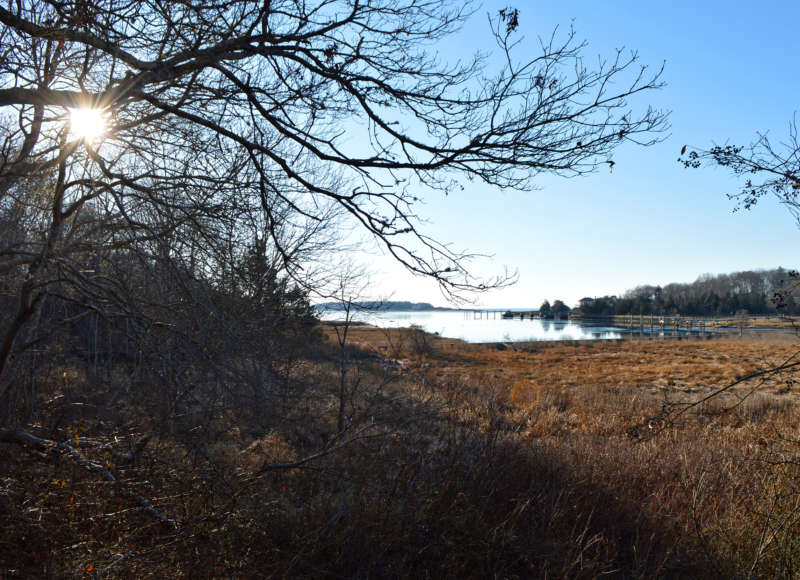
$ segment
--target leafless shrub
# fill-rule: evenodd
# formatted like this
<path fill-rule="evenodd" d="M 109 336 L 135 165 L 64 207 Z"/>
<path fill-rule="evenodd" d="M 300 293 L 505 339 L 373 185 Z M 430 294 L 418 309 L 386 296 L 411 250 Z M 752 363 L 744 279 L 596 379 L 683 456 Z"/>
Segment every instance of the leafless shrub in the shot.
<path fill-rule="evenodd" d="M 428 333 L 421 327 L 417 325 L 412 325 L 404 333 L 412 353 L 418 356 L 424 355 L 429 356 L 433 354 L 435 350 L 434 343 L 429 333 Z"/>

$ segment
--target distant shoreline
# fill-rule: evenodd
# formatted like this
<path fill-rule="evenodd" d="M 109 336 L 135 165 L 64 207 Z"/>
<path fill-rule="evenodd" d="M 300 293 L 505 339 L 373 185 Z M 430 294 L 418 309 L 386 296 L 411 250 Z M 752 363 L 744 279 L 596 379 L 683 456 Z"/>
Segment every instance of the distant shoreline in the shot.
<path fill-rule="evenodd" d="M 348 307 L 352 309 L 379 312 L 413 312 L 436 311 L 457 311 L 462 310 L 457 308 L 433 306 L 431 303 L 402 301 L 358 301 L 350 303 L 340 302 L 328 302 L 316 305 L 315 308 L 319 311 L 345 311 Z"/>
<path fill-rule="evenodd" d="M 527 313 L 538 312 L 538 308 L 508 307 L 487 307 L 465 308 L 434 306 L 428 303 L 418 303 L 402 301 L 376 302 L 372 301 L 363 301 L 349 303 L 350 308 L 364 311 L 379 312 L 424 312 L 428 311 L 435 312 L 496 312 L 500 313 L 509 312 L 518 313 L 522 312 Z M 349 304 L 340 302 L 327 302 L 313 306 L 319 311 L 344 311 Z"/>

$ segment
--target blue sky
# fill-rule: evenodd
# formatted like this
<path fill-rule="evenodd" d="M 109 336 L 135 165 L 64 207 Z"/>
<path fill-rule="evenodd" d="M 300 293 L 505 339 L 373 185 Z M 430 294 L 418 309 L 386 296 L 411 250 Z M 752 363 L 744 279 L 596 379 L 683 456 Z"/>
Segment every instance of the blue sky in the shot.
<path fill-rule="evenodd" d="M 605 169 L 575 180 L 543 176 L 538 192 L 501 192 L 479 184 L 456 196 L 427 195 L 418 213 L 428 221 L 425 231 L 457 247 L 494 256 L 474 264 L 475 273 L 491 274 L 506 266 L 519 271 L 519 281 L 513 287 L 477 296 L 478 304 L 490 307 L 537 307 L 545 299 L 575 303 L 580 297 L 618 294 L 639 284 L 693 281 L 701 273 L 722 273 L 748 269 L 800 266 L 797 255 L 800 232 L 790 213 L 768 198 L 752 210 L 736 212 L 724 193 L 735 190 L 737 182 L 720 169 L 685 170 L 676 160 L 683 145 L 707 147 L 714 143 L 750 143 L 759 131 L 768 131 L 773 140 L 782 141 L 795 112 L 800 113 L 800 37 L 795 30 L 800 18 L 800 2 L 674 2 L 668 3 L 563 1 L 513 4 L 520 10 L 521 55 L 535 56 L 538 36 L 548 36 L 556 25 L 567 29 L 572 23 L 579 38 L 587 40 L 584 57 L 609 56 L 621 46 L 638 51 L 642 62 L 658 68 L 664 61 L 666 87 L 630 103 L 635 110 L 651 105 L 671 111 L 669 135 L 663 143 L 647 148 L 625 145 L 614 154 L 614 173 Z M 380 254 L 369 255 L 373 295 L 446 304 L 435 284 L 412 276 Z M 514 3 L 489 1 L 464 30 L 462 37 L 442 48 L 443 58 L 458 59 L 460 47 L 492 48 L 485 14 Z"/>

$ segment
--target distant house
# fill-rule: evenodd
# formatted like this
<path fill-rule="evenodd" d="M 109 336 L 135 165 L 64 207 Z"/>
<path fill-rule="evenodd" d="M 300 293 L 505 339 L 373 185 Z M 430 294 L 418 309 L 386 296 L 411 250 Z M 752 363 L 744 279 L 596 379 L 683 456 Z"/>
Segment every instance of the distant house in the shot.
<path fill-rule="evenodd" d="M 589 308 L 593 306 L 595 302 L 595 298 L 585 297 L 579 300 L 579 304 L 580 308 Z"/>

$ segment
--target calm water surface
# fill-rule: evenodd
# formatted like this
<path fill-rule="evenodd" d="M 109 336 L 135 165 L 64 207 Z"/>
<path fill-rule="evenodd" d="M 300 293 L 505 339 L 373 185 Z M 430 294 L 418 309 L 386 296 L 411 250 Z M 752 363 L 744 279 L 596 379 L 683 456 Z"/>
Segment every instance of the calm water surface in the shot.
<path fill-rule="evenodd" d="M 612 327 L 583 325 L 572 321 L 556 321 L 533 319 L 501 319 L 502 312 L 482 314 L 482 318 L 476 318 L 472 311 L 365 311 L 354 314 L 353 319 L 383 328 L 408 327 L 412 325 L 418 325 L 427 331 L 444 337 L 461 339 L 471 343 L 567 340 L 615 339 L 623 337 L 621 329 Z M 342 312 L 332 311 L 322 311 L 319 317 L 324 320 L 342 320 L 344 316 Z"/>

